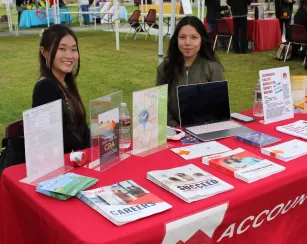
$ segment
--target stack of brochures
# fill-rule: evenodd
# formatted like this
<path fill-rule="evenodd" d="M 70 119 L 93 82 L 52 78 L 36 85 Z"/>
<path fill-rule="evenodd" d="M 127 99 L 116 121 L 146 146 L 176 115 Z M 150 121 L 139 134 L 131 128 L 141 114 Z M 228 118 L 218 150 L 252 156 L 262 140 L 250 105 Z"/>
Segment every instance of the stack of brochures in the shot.
<path fill-rule="evenodd" d="M 274 137 L 264 133 L 256 131 L 254 131 L 249 133 L 243 134 L 236 136 L 236 140 L 238 140 L 253 146 L 255 146 L 259 148 L 269 145 L 273 144 L 281 140 L 280 138 Z"/>
<path fill-rule="evenodd" d="M 79 191 L 84 190 L 93 185 L 99 180 L 97 179 L 84 176 L 73 173 L 65 173 L 67 174 L 60 175 L 52 179 L 42 182 L 39 183 L 36 189 L 37 192 L 62 200 L 66 200 L 69 198 L 77 195 Z"/>
<path fill-rule="evenodd" d="M 206 172 L 192 164 L 184 166 L 165 170 L 152 171 L 147 173 L 147 178 L 168 191 L 172 193 L 183 200 L 188 203 L 213 196 L 214 195 L 231 190 L 235 187 Z"/>
<path fill-rule="evenodd" d="M 262 148 L 261 151 L 264 154 L 281 160 L 286 162 L 304 155 L 307 154 L 307 142 L 295 139 L 290 141 L 283 143 L 270 147 Z"/>
<path fill-rule="evenodd" d="M 253 182 L 285 170 L 285 167 L 274 163 L 268 160 L 262 158 L 256 155 L 241 148 L 237 148 L 237 149 L 223 153 L 210 156 L 203 157 L 202 162 L 218 170 L 248 183 Z"/>
<path fill-rule="evenodd" d="M 303 120 L 299 120 L 293 123 L 282 126 L 277 126 L 276 129 L 277 130 L 286 134 L 287 134 L 305 139 L 307 140 L 307 121 Z"/>
<path fill-rule="evenodd" d="M 81 191 L 77 196 L 79 199 L 91 207 L 113 223 L 119 226 L 131 222 L 154 214 L 159 213 L 171 208 L 172 206 L 140 186 L 131 180 L 127 180 L 115 184 L 86 191 Z"/>

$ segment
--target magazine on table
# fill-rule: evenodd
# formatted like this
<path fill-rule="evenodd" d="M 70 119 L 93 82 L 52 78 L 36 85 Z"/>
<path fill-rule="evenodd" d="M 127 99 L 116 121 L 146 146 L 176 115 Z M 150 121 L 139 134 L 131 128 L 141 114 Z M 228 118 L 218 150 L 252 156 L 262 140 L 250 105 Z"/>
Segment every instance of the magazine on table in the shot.
<path fill-rule="evenodd" d="M 131 180 L 127 180 L 114 184 L 97 188 L 92 190 L 82 191 L 77 195 L 78 198 L 98 212 L 113 223 L 119 226 L 154 214 L 159 213 L 171 208 L 172 206 L 140 186 Z"/>
<path fill-rule="evenodd" d="M 79 191 L 84 190 L 95 184 L 99 180 L 97 179 L 84 176 L 73 173 L 65 173 L 67 174 L 60 175 L 56 177 L 46 181 L 42 182 L 39 183 L 36 189 L 37 192 L 62 200 L 66 200 L 69 198 L 77 195 Z"/>
<path fill-rule="evenodd" d="M 286 161 L 286 162 L 304 155 L 307 154 L 307 142 L 295 139 L 290 141 L 286 142 L 270 147 L 262 148 L 261 151 L 263 154 L 271 156 L 281 160 Z"/>
<path fill-rule="evenodd" d="M 249 133 L 243 134 L 236 136 L 236 140 L 238 140 L 248 144 L 259 148 L 269 145 L 273 144 L 281 140 L 280 138 L 274 137 L 264 133 L 258 131 L 254 131 Z"/>
<path fill-rule="evenodd" d="M 303 120 L 298 120 L 296 122 L 281 126 L 277 126 L 276 129 L 276 130 L 281 132 L 287 134 L 305 139 L 307 140 L 307 121 Z"/>
<path fill-rule="evenodd" d="M 202 162 L 218 170 L 248 183 L 250 183 L 269 176 L 285 170 L 285 167 L 281 166 L 252 153 L 241 148 L 237 148 L 237 149 L 223 153 L 210 156 L 206 156 L 202 158 Z"/>
<path fill-rule="evenodd" d="M 147 178 L 158 185 L 167 190 L 188 203 L 202 199 L 230 190 L 234 188 L 233 186 L 225 182 L 192 164 L 184 166 L 165 170 L 152 171 L 147 173 Z"/>

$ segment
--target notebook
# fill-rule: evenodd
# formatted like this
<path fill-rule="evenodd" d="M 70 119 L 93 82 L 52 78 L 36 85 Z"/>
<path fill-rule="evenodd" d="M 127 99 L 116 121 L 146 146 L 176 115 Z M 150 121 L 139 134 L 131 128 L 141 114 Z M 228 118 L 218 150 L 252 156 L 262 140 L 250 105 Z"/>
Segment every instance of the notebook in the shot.
<path fill-rule="evenodd" d="M 230 113 L 231 115 L 228 90 L 228 81 L 218 81 L 216 82 L 211 82 L 178 86 L 177 91 L 180 120 L 180 125 L 189 133 L 203 141 L 213 140 L 232 136 L 253 131 L 231 120 Z"/>

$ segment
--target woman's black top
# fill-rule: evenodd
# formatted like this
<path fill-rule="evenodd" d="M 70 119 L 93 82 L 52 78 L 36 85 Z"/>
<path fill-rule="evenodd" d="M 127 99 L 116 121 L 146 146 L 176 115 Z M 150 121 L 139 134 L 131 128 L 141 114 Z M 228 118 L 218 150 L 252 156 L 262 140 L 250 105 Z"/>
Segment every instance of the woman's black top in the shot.
<path fill-rule="evenodd" d="M 44 78 L 38 81 L 34 88 L 32 100 L 32 107 L 36 107 L 62 98 L 63 128 L 64 148 L 64 152 L 67 153 L 71 152 L 73 150 L 78 150 L 86 148 L 90 146 L 90 131 L 88 125 L 87 127 L 85 116 L 84 117 L 84 127 L 83 131 L 79 131 L 78 127 L 74 120 L 74 112 L 71 105 L 70 106 L 71 102 L 66 95 L 64 90 L 58 86 L 56 81 Z"/>

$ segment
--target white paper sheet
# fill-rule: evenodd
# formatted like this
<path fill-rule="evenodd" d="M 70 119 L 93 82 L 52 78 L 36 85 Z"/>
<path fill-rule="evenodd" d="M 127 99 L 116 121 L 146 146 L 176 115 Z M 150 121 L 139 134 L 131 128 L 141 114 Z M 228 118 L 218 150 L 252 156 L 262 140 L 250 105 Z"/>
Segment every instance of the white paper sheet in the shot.
<path fill-rule="evenodd" d="M 291 88 L 289 67 L 283 67 L 272 69 L 259 71 L 263 107 L 264 115 L 264 124 L 267 124 L 287 119 L 294 117 L 292 97 L 291 92 Z"/>
<path fill-rule="evenodd" d="M 63 131 L 62 118 L 62 100 L 59 100 L 30 109 L 23 112 L 24 133 L 25 143 L 26 166 L 27 176 L 27 182 L 31 182 L 38 179 L 51 172 L 58 169 L 64 165 Z"/>
<path fill-rule="evenodd" d="M 231 149 L 215 141 L 211 141 L 211 142 L 200 143 L 195 145 L 177 148 L 171 149 L 171 151 L 172 151 L 183 158 L 187 160 L 201 157 L 214 154 L 225 152 L 231 150 Z"/>

